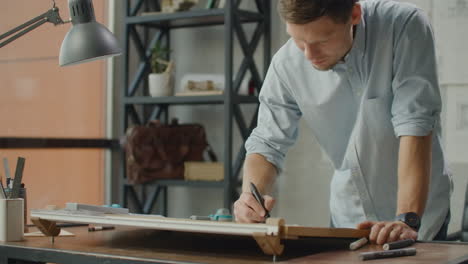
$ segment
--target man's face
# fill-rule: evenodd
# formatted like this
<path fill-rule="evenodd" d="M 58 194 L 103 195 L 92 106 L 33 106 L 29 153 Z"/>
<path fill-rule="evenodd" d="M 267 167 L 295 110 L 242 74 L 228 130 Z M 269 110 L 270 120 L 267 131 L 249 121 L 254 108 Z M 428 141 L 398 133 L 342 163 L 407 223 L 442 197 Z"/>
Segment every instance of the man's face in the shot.
<path fill-rule="evenodd" d="M 299 49 L 303 51 L 305 56 L 317 70 L 326 71 L 333 67 L 348 53 L 352 46 L 353 42 L 353 26 L 359 24 L 361 17 L 361 9 L 358 3 L 354 7 L 350 19 L 345 23 L 338 23 L 327 16 L 323 16 L 316 20 L 306 24 L 296 24 L 286 23 L 288 33 L 295 42 Z"/>

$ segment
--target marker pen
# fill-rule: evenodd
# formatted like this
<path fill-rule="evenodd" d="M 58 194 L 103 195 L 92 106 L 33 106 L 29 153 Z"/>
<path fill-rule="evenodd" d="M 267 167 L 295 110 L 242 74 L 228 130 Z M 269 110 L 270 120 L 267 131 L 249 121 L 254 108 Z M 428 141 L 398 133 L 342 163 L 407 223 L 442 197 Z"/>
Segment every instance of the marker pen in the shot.
<path fill-rule="evenodd" d="M 413 239 L 406 239 L 404 240 L 396 241 L 384 244 L 383 247 L 384 250 L 389 250 L 402 248 L 410 246 L 414 244 L 415 242 L 415 240 Z"/>
<path fill-rule="evenodd" d="M 384 258 L 388 258 L 406 256 L 411 256 L 416 255 L 416 248 L 406 248 L 402 249 L 398 249 L 382 251 L 369 252 L 361 253 L 360 256 L 361 260 L 365 261 L 366 260 L 370 260 Z"/>

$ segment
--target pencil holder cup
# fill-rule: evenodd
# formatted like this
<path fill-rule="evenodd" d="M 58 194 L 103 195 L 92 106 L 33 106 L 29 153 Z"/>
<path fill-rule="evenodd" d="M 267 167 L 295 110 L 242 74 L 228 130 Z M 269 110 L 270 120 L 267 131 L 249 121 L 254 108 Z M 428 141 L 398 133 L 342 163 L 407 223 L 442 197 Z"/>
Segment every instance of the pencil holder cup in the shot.
<path fill-rule="evenodd" d="M 23 240 L 24 234 L 24 201 L 21 197 L 17 199 L 0 199 L 0 241 L 8 242 L 11 241 L 19 241 Z"/>
<path fill-rule="evenodd" d="M 24 204 L 23 209 L 24 207 L 24 214 L 23 212 L 24 218 L 24 232 L 26 233 L 28 232 L 27 221 L 28 212 L 27 201 L 26 188 L 20 188 L 19 191 L 19 198 L 21 198 L 24 200 Z M 11 189 L 7 188 L 8 189 L 4 189 L 7 196 L 9 196 L 11 191 Z"/>

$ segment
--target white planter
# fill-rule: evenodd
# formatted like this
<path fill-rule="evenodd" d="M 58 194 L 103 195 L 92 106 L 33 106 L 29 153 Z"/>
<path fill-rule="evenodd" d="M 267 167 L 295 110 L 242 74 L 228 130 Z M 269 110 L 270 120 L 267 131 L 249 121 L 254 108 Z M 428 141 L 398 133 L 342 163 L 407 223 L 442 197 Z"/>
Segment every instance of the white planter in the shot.
<path fill-rule="evenodd" d="M 150 95 L 154 97 L 167 96 L 172 96 L 173 94 L 173 85 L 172 76 L 171 72 L 166 72 L 162 73 L 153 73 L 149 74 L 148 78 L 149 86 L 149 91 Z"/>

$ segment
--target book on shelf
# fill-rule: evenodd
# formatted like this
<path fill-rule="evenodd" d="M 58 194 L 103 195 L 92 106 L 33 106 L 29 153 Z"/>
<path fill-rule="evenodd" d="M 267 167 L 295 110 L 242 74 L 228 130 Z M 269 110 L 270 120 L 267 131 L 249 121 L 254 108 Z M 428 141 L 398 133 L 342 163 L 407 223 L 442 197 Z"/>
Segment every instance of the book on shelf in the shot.
<path fill-rule="evenodd" d="M 143 12 L 139 15 L 143 16 L 156 15 L 166 14 L 160 11 L 156 11 L 154 12 Z"/>
<path fill-rule="evenodd" d="M 175 96 L 199 96 L 216 95 L 221 95 L 223 94 L 223 90 L 207 90 L 203 91 L 185 91 L 177 92 L 176 91 Z"/>

